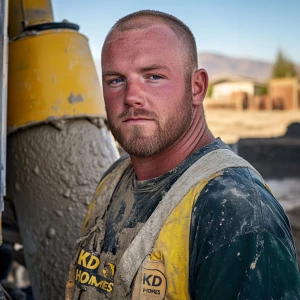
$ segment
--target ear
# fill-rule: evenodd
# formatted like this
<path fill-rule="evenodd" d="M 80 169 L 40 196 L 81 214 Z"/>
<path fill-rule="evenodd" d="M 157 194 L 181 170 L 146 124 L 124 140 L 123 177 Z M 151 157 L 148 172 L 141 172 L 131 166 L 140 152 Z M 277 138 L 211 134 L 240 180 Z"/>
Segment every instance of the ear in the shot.
<path fill-rule="evenodd" d="M 205 97 L 208 85 L 208 75 L 205 69 L 199 69 L 192 74 L 192 85 L 193 103 L 196 107 L 197 106 L 203 103 L 203 101 Z"/>

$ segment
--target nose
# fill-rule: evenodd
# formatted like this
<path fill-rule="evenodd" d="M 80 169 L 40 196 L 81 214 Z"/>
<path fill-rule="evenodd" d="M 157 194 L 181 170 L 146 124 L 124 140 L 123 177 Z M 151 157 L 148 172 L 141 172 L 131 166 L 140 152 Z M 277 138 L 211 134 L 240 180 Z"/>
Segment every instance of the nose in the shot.
<path fill-rule="evenodd" d="M 124 101 L 125 106 L 132 107 L 142 107 L 145 103 L 144 95 L 143 90 L 140 83 L 137 80 L 131 81 L 128 80 L 127 82 L 125 94 Z"/>

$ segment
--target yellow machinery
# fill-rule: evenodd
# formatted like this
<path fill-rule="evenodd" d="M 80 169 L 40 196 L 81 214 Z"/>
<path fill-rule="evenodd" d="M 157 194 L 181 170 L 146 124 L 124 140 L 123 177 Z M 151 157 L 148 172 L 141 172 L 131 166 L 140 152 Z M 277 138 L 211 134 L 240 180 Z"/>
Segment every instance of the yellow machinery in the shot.
<path fill-rule="evenodd" d="M 105 124 L 105 115 L 101 89 L 86 37 L 78 32 L 79 26 L 68 22 L 54 23 L 50 0 L 9 0 L 9 51 L 7 117 L 7 190 L 9 197 L 15 206 L 21 239 L 24 246 L 25 258 L 35 298 L 39 300 L 62 299 L 70 262 L 75 248 L 76 239 L 79 235 L 80 228 L 93 192 L 103 172 L 119 155 Z"/>

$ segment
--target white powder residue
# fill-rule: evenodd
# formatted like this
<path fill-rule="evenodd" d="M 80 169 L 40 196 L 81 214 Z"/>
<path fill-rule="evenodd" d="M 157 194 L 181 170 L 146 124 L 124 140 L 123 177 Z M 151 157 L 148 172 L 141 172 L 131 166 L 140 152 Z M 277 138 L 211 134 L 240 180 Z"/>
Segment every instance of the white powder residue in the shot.
<path fill-rule="evenodd" d="M 251 270 L 252 268 L 252 270 L 256 268 L 256 265 L 259 258 L 263 250 L 264 241 L 261 241 L 261 246 L 262 248 L 260 252 L 256 254 L 256 256 L 254 262 L 251 263 L 250 268 Z"/>

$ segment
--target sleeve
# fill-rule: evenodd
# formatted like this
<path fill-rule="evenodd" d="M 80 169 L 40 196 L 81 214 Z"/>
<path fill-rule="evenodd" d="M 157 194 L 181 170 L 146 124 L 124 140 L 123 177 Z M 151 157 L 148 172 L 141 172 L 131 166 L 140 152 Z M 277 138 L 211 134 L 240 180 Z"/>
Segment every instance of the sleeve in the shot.
<path fill-rule="evenodd" d="M 200 194 L 193 209 L 190 237 L 190 258 L 189 287 L 191 299 L 219 300 L 246 299 L 300 299 L 300 281 L 294 245 L 288 220 L 278 202 L 264 186 L 253 178 L 247 169 L 227 169 L 223 175 L 209 182 Z"/>
<path fill-rule="evenodd" d="M 224 245 L 204 259 L 197 267 L 194 286 L 194 295 L 192 299 L 196 299 L 215 300 L 220 299 L 224 300 L 241 299 L 283 299 L 290 300 L 295 299 L 300 299 L 299 276 L 297 266 L 293 254 L 284 242 L 269 232 L 264 231 L 260 232 L 253 232 L 239 236 L 230 242 Z"/>

